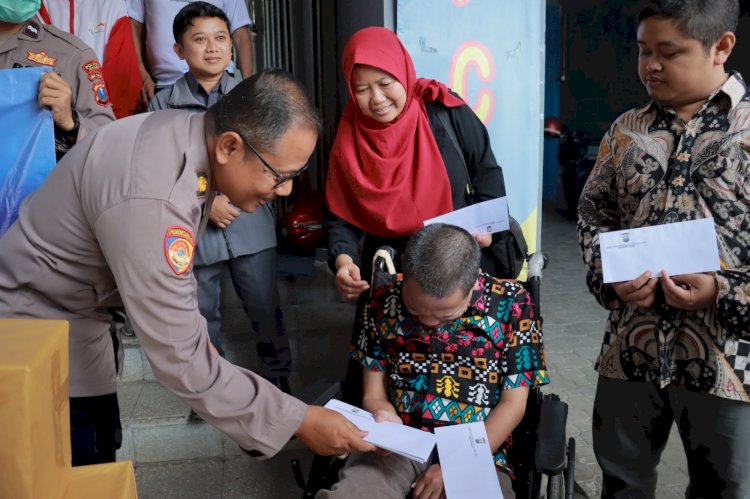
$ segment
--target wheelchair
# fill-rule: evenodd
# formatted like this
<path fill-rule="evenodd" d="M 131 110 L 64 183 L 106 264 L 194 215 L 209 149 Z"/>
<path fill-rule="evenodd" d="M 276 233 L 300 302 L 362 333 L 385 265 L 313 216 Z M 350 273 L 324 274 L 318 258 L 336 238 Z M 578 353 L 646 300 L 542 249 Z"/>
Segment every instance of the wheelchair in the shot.
<path fill-rule="evenodd" d="M 572 437 L 566 441 L 565 429 L 568 407 L 556 394 L 542 394 L 539 388 L 531 388 L 524 417 L 512 433 L 512 445 L 508 450 L 508 461 L 514 466 L 515 472 L 513 487 L 517 499 L 573 499 L 575 465 L 575 441 Z M 294 477 L 301 490 L 303 499 L 314 498 L 319 490 L 330 489 L 338 480 L 339 472 L 345 464 L 345 460 L 315 454 L 306 481 L 299 459 L 292 459 L 291 466 Z M 308 392 L 316 393 L 315 397 L 300 397 L 311 405 L 323 405 L 329 400 L 344 394 L 343 400 L 347 399 L 346 394 L 357 382 L 361 387 L 361 365 L 358 376 L 352 376 L 352 363 L 345 380 L 330 384 L 323 379 L 314 384 Z M 527 279 L 522 283 L 531 296 L 535 306 L 539 309 L 542 271 L 547 266 L 547 257 L 538 252 L 529 256 L 527 263 Z M 373 259 L 372 290 L 376 289 L 395 278 L 393 262 L 395 255 L 392 249 L 383 247 L 376 252 Z M 542 485 L 545 475 L 547 479 L 544 494 Z"/>

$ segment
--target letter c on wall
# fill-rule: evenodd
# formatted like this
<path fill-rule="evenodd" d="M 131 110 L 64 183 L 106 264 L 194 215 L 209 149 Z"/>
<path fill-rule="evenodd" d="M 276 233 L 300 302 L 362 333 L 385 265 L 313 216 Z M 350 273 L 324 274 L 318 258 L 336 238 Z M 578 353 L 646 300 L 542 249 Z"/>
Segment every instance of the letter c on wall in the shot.
<path fill-rule="evenodd" d="M 490 51 L 481 43 L 474 41 L 469 41 L 461 45 L 457 50 L 452 59 L 449 71 L 449 86 L 465 99 L 467 98 L 469 73 L 471 69 L 475 70 L 480 81 L 488 83 L 494 79 L 495 67 Z M 492 90 L 484 88 L 479 90 L 475 101 L 469 104 L 482 122 L 486 125 L 492 119 L 495 105 L 495 97 Z"/>

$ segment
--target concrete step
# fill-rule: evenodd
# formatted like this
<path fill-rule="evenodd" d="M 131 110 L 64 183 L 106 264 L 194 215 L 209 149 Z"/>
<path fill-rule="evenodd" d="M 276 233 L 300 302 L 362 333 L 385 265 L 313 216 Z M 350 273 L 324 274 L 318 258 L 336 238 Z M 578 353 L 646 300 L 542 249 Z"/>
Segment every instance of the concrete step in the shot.
<path fill-rule="evenodd" d="M 118 460 L 132 460 L 136 465 L 140 464 L 202 459 L 222 458 L 241 454 L 239 447 L 213 427 L 200 420 L 189 418 L 189 408 L 174 395 L 155 381 L 120 382 L 118 390 L 123 428 L 123 444 L 118 454 Z"/>

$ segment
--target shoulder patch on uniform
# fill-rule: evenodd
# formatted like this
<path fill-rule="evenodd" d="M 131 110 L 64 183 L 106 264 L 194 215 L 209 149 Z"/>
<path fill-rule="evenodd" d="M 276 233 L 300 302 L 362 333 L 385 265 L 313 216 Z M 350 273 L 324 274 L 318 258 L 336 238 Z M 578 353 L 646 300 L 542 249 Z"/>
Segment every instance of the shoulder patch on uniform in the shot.
<path fill-rule="evenodd" d="M 198 185 L 196 193 L 197 197 L 206 197 L 207 195 L 209 182 L 208 177 L 208 173 L 204 170 L 197 170 L 196 173 L 198 180 Z"/>
<path fill-rule="evenodd" d="M 101 67 L 98 61 L 98 60 L 93 59 L 95 60 L 89 60 L 83 63 L 81 67 L 88 74 L 92 73 L 93 72 L 99 72 L 101 71 Z"/>
<path fill-rule="evenodd" d="M 93 90 L 95 100 L 98 105 L 105 107 L 109 106 L 110 102 L 108 92 L 106 85 L 104 81 L 96 81 L 92 86 L 92 92 Z"/>
<path fill-rule="evenodd" d="M 36 52 L 27 51 L 27 59 L 38 64 L 44 65 L 52 67 L 56 64 L 57 59 L 48 55 L 45 49 L 40 51 L 35 53 Z"/>
<path fill-rule="evenodd" d="M 90 81 L 99 80 L 104 80 L 104 79 L 100 64 L 96 59 L 84 62 L 81 67 L 86 73 L 87 77 Z"/>
<path fill-rule="evenodd" d="M 186 228 L 179 226 L 169 226 L 166 232 L 164 240 L 164 249 L 167 262 L 176 275 L 180 275 L 185 273 L 189 269 L 193 259 L 194 243 L 194 239 L 191 231 Z"/>

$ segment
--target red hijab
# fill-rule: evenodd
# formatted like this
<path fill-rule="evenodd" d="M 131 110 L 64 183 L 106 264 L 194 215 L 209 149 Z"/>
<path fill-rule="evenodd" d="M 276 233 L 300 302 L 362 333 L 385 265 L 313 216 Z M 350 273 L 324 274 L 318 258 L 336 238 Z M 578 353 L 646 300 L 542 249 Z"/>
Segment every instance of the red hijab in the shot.
<path fill-rule="evenodd" d="M 437 100 L 449 107 L 458 107 L 464 102 L 450 94 L 446 86 L 434 80 L 418 79 L 410 56 L 395 34 L 386 28 L 369 27 L 355 33 L 345 47 L 343 57 L 344 73 L 351 97 L 344 111 L 333 146 L 326 186 L 326 198 L 330 211 L 367 232 L 378 236 L 399 237 L 409 236 L 422 227 L 425 220 L 452 211 L 451 189 L 445 165 L 430 127 L 425 104 Z M 359 64 L 371 66 L 391 74 L 406 89 L 406 102 L 400 115 L 390 123 L 380 123 L 364 115 L 355 101 L 351 78 L 354 67 Z"/>

